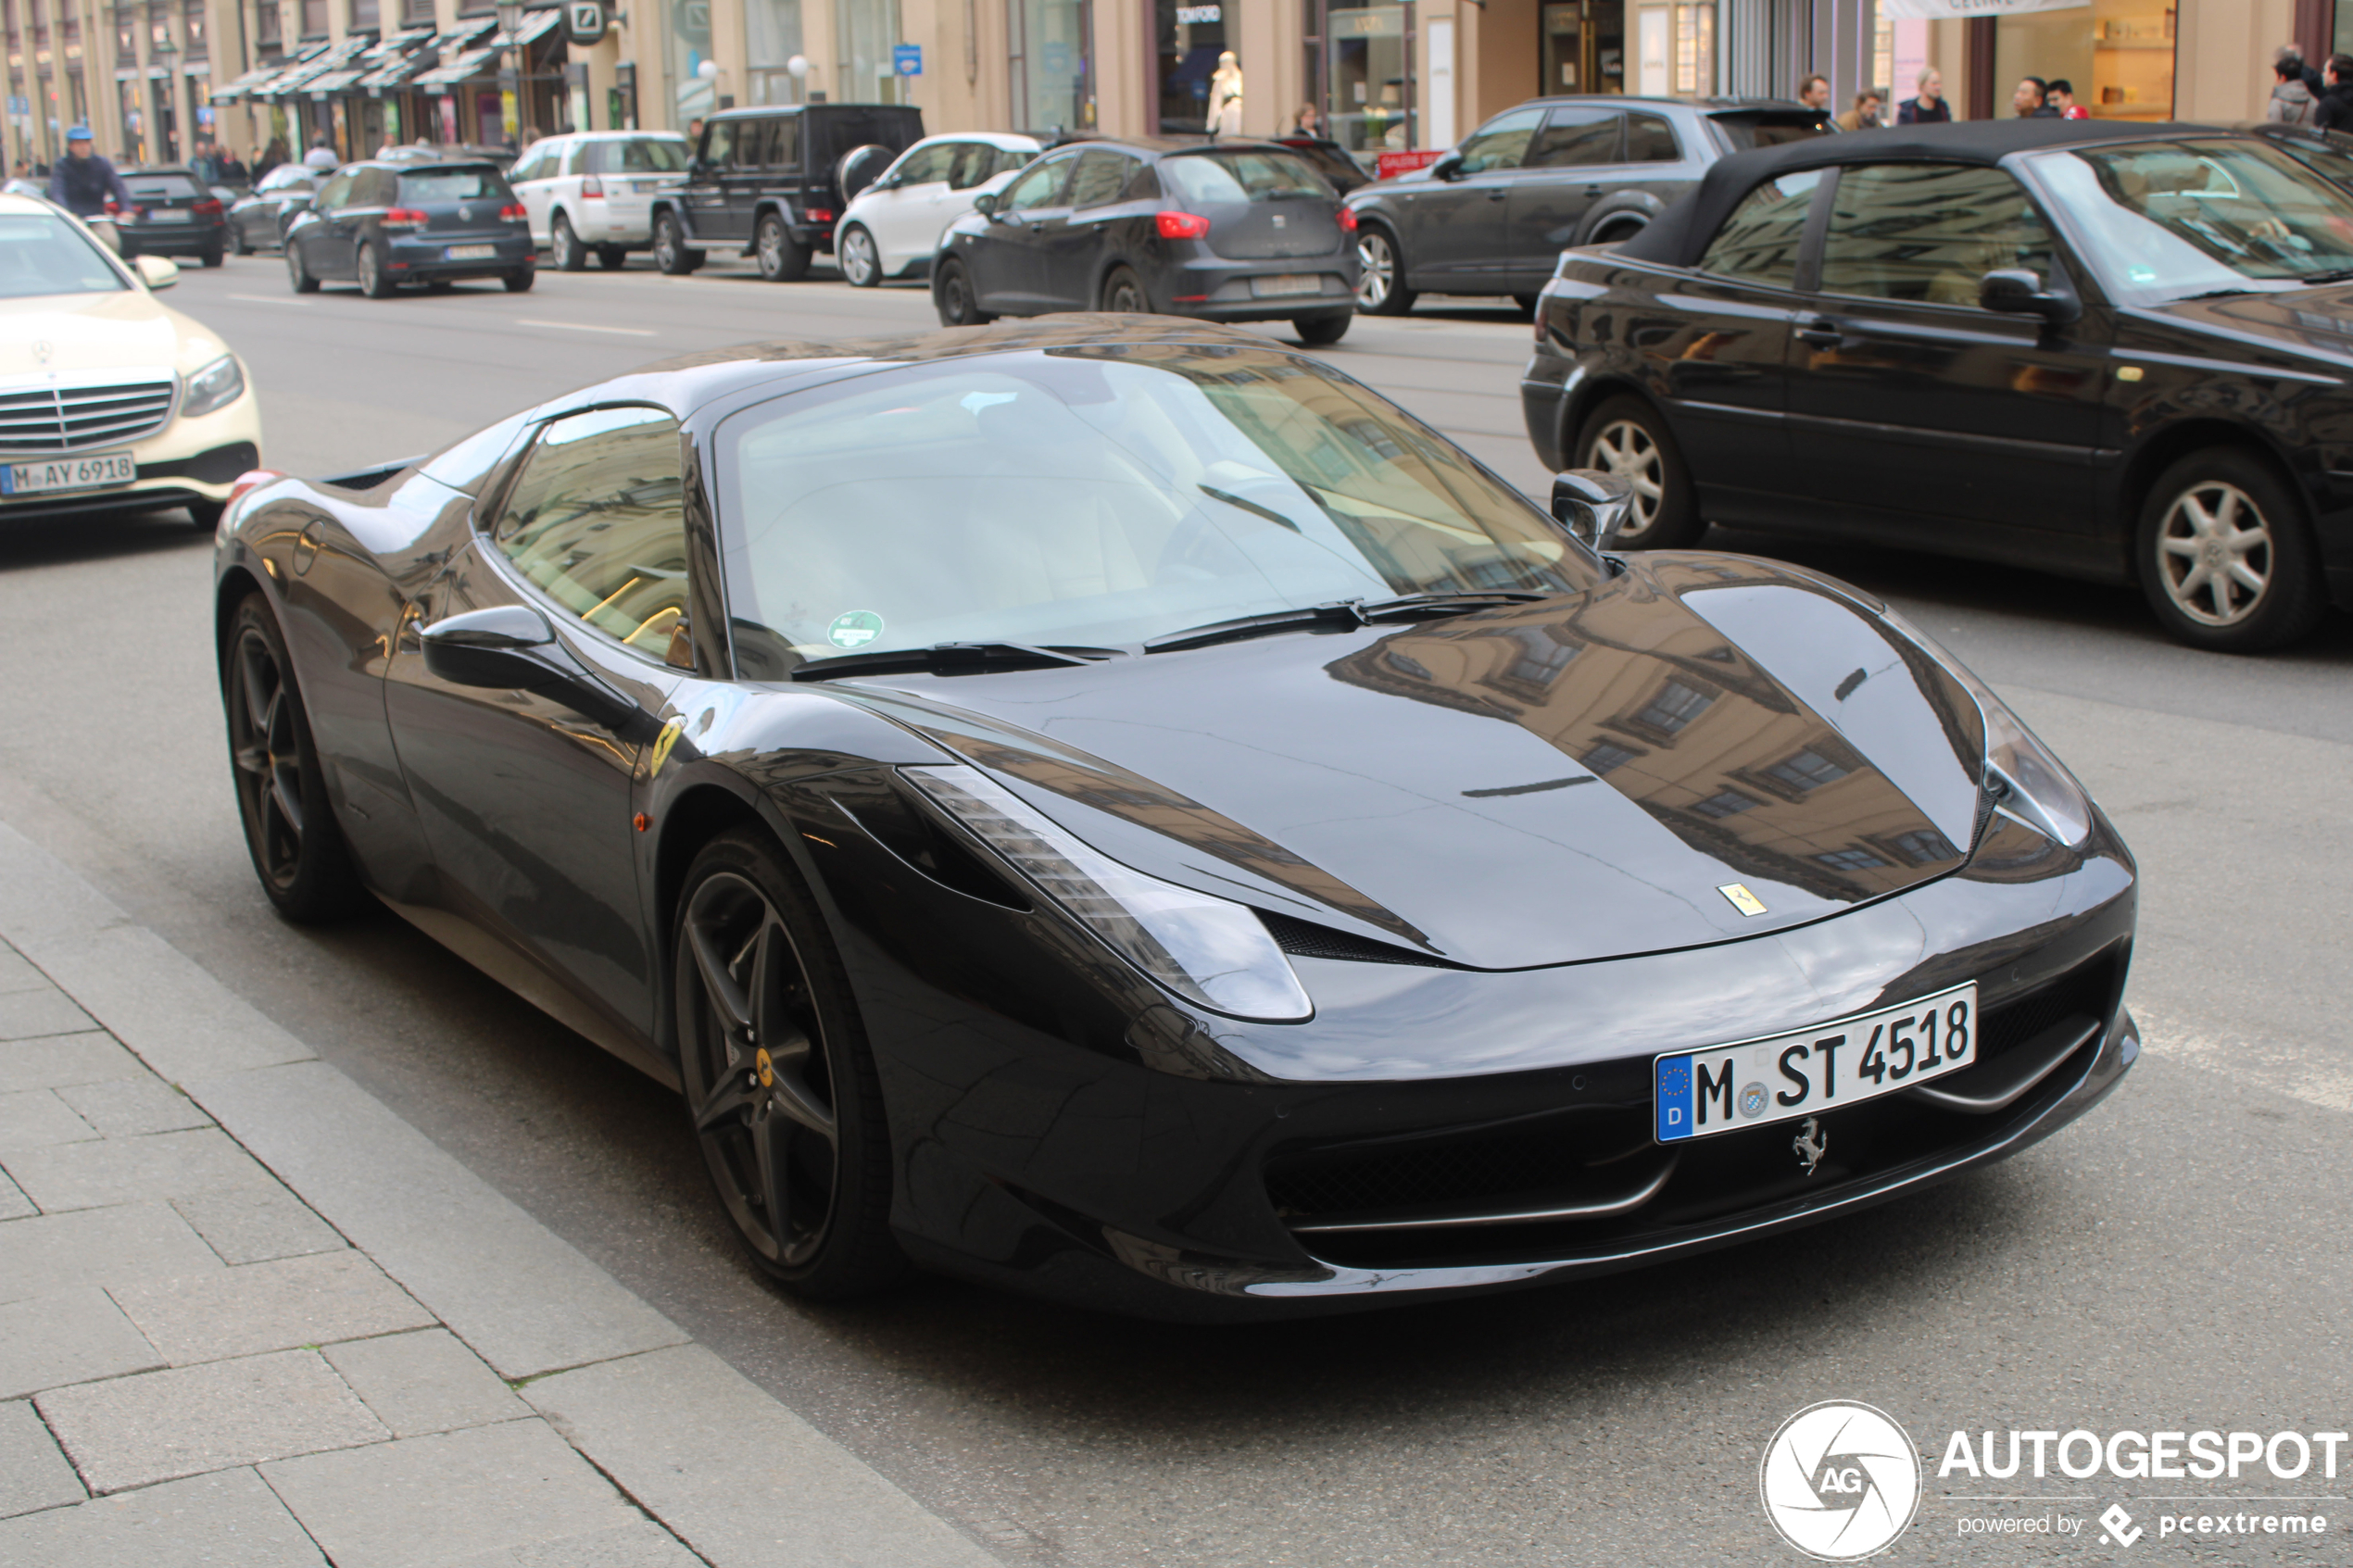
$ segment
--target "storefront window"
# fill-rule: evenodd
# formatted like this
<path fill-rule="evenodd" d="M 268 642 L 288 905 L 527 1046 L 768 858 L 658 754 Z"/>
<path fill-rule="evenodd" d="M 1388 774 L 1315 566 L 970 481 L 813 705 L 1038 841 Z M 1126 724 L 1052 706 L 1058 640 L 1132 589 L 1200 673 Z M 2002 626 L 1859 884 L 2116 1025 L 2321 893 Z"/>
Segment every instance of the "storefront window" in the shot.
<path fill-rule="evenodd" d="M 1687 95 L 1713 93 L 1715 83 L 1715 8 L 1713 4 L 1678 4 L 1673 8 L 1673 93 Z"/>
<path fill-rule="evenodd" d="M 683 132 L 692 119 L 707 116 L 716 106 L 714 79 L 702 77 L 699 67 L 711 57 L 710 0 L 669 0 L 671 14 L 670 66 L 675 111 L 673 126 Z"/>
<path fill-rule="evenodd" d="M 2175 12 L 2160 0 L 2095 0 L 2095 4 L 1999 19 L 1996 24 L 1995 111 L 1998 118 L 2011 116 L 2010 96 L 2020 81 L 2030 74 L 2047 81 L 2064 79 L 2073 84 L 2076 101 L 2095 118 L 2158 121 L 2171 119 L 2173 103 Z"/>
<path fill-rule="evenodd" d="M 835 95 L 837 102 L 893 103 L 901 101 L 900 87 L 893 61 L 893 48 L 901 39 L 899 0 L 836 0 L 837 42 L 840 54 Z"/>
<path fill-rule="evenodd" d="M 1159 132 L 1165 134 L 1200 134 L 1207 129 L 1209 87 L 1221 53 L 1234 45 L 1227 41 L 1237 35 L 1231 16 L 1238 0 L 1155 0 Z"/>
<path fill-rule="evenodd" d="M 1541 7 L 1543 31 L 1541 91 L 1547 94 L 1625 93 L 1625 24 L 1623 0 L 1554 0 Z"/>
<path fill-rule="evenodd" d="M 1083 0 L 1007 0 L 1009 33 L 1013 48 L 1013 88 L 1016 126 L 1035 130 L 1091 128 L 1095 122 L 1088 5 Z"/>
<path fill-rule="evenodd" d="M 749 101 L 757 104 L 786 104 L 799 101 L 798 84 L 788 70 L 788 61 L 803 53 L 800 0 L 744 0 Z"/>
<path fill-rule="evenodd" d="M 1407 7 L 1398 4 L 1334 5 L 1328 12 L 1326 31 L 1327 56 L 1325 77 L 1330 96 L 1325 111 L 1329 135 L 1352 151 L 1375 153 L 1415 145 L 1412 82 L 1407 51 Z"/>

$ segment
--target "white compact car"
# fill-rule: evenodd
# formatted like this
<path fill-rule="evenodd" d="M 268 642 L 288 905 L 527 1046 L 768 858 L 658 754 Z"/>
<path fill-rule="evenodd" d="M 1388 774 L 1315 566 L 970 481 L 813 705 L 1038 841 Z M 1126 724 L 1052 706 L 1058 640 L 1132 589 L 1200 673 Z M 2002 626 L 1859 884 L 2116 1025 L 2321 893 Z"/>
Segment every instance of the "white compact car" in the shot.
<path fill-rule="evenodd" d="M 547 138 L 529 146 L 509 171 L 508 180 L 524 206 L 535 243 L 549 251 L 552 265 L 564 271 L 581 270 L 592 252 L 604 269 L 620 269 L 628 251 L 648 248 L 651 240 L 651 209 L 654 193 L 684 184 L 690 154 L 685 137 L 673 133 L 639 132 L 573 132 Z"/>
<path fill-rule="evenodd" d="M 1016 133 L 968 132 L 934 136 L 915 143 L 873 182 L 848 204 L 837 231 L 836 257 L 844 277 L 855 286 L 868 287 L 928 267 L 949 225 L 972 210 L 975 198 L 1031 161 L 1046 145 L 1038 138 Z"/>

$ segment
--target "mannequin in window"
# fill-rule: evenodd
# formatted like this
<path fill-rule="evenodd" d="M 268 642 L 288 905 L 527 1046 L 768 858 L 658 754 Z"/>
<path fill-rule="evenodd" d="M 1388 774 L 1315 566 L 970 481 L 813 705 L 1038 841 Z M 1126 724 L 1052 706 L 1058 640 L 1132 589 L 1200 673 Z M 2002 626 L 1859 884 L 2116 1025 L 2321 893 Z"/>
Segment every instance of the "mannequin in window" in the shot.
<path fill-rule="evenodd" d="M 1207 131 L 1214 135 L 1241 135 L 1243 77 L 1235 53 L 1228 50 L 1221 53 L 1218 65 L 1210 83 Z"/>

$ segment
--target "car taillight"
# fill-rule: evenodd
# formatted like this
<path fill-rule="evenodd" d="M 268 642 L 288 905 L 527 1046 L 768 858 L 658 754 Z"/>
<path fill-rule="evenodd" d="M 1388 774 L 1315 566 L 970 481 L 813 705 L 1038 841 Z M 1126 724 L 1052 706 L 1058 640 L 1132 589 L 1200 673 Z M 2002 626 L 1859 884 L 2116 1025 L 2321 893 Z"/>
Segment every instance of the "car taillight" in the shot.
<path fill-rule="evenodd" d="M 194 204 L 192 211 L 198 216 L 203 217 L 220 216 L 223 210 L 222 205 L 218 199 L 207 198 L 200 200 Z"/>
<path fill-rule="evenodd" d="M 514 221 L 527 221 L 527 212 L 525 207 L 518 203 L 510 203 L 503 206 L 498 212 L 501 220 Z"/>
<path fill-rule="evenodd" d="M 827 207 L 811 207 L 804 210 L 807 221 L 813 223 L 830 223 L 834 221 L 837 215 L 834 209 Z"/>
<path fill-rule="evenodd" d="M 250 491 L 285 477 L 283 473 L 273 470 L 257 469 L 244 472 L 233 481 L 227 505 L 233 506 Z"/>
<path fill-rule="evenodd" d="M 600 176 L 588 176 L 584 179 L 582 193 L 583 198 L 600 199 L 606 194 Z"/>
<path fill-rule="evenodd" d="M 396 207 L 386 209 L 380 221 L 381 226 L 387 229 L 423 229 L 429 222 L 429 216 L 421 210 Z"/>
<path fill-rule="evenodd" d="M 1202 240 L 1210 232 L 1211 221 L 1205 217 L 1176 211 L 1162 211 L 1156 215 L 1157 229 L 1161 238 Z"/>
<path fill-rule="evenodd" d="M 1338 223 L 1342 231 L 1353 232 L 1358 229 L 1358 219 L 1353 209 L 1342 207 L 1338 211 Z"/>

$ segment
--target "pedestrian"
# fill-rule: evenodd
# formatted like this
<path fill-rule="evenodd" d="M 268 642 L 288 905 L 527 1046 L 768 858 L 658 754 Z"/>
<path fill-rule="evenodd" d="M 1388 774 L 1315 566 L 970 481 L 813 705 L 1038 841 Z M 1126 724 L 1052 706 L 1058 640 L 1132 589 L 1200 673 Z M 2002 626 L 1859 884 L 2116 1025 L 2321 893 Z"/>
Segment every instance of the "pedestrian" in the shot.
<path fill-rule="evenodd" d="M 2327 59 L 2325 86 L 2317 105 L 2311 123 L 2316 129 L 2353 131 L 2353 55 L 2334 54 Z"/>
<path fill-rule="evenodd" d="M 1837 117 L 1835 123 L 1843 132 L 1880 128 L 1881 101 L 1880 94 L 1874 91 L 1867 90 L 1856 94 L 1852 108 Z"/>
<path fill-rule="evenodd" d="M 135 207 L 135 202 L 112 162 L 95 153 L 91 132 L 87 125 L 76 124 L 67 133 L 68 157 L 59 161 L 48 181 L 48 199 L 84 219 L 105 217 L 109 199 L 127 211 Z"/>
<path fill-rule="evenodd" d="M 695 153 L 698 155 L 701 144 L 705 120 L 698 117 L 690 119 L 686 130 L 686 138 Z"/>
<path fill-rule="evenodd" d="M 2091 118 L 2088 109 L 2075 102 L 2071 83 L 2068 79 L 2052 79 L 2048 85 L 2046 103 L 2057 110 L 2061 118 L 2069 119 L 2087 119 Z"/>
<path fill-rule="evenodd" d="M 1903 101 L 1899 106 L 1897 119 L 1898 124 L 1947 123 L 1953 119 L 1950 106 L 1943 97 L 1941 74 L 1933 68 L 1921 69 L 1916 80 L 1916 97 Z"/>
<path fill-rule="evenodd" d="M 233 186 L 245 186 L 251 183 L 252 176 L 246 166 L 238 157 L 233 146 L 224 146 L 221 151 L 220 172 L 224 183 Z"/>
<path fill-rule="evenodd" d="M 2307 62 L 2299 44 L 2290 43 L 2280 47 L 2275 53 L 2275 71 L 2282 63 L 2291 64 L 2296 76 L 2317 101 L 2326 86 L 2322 73 Z"/>
<path fill-rule="evenodd" d="M 1293 134 L 1322 139 L 1327 135 L 1320 111 L 1312 104 L 1303 104 L 1292 117 L 1290 130 Z"/>
<path fill-rule="evenodd" d="M 2058 118 L 2058 111 L 2051 107 L 2047 101 L 2048 83 L 2043 78 L 2028 76 L 2021 79 L 2013 94 L 2013 109 L 2017 118 Z"/>
<path fill-rule="evenodd" d="M 1797 100 L 1806 107 L 1827 114 L 1831 96 L 1831 87 L 1827 78 L 1818 74 L 1808 76 L 1802 81 L 1797 92 Z"/>
<path fill-rule="evenodd" d="M 340 166 L 341 160 L 327 137 L 323 135 L 317 138 L 301 160 L 306 168 L 330 173 Z"/>
<path fill-rule="evenodd" d="M 2311 124 L 2318 104 L 2318 96 L 2303 80 L 2305 69 L 2300 53 L 2290 47 L 2278 51 L 2274 64 L 2275 82 L 2271 92 L 2264 117 L 2267 122 L 2295 125 Z"/>

